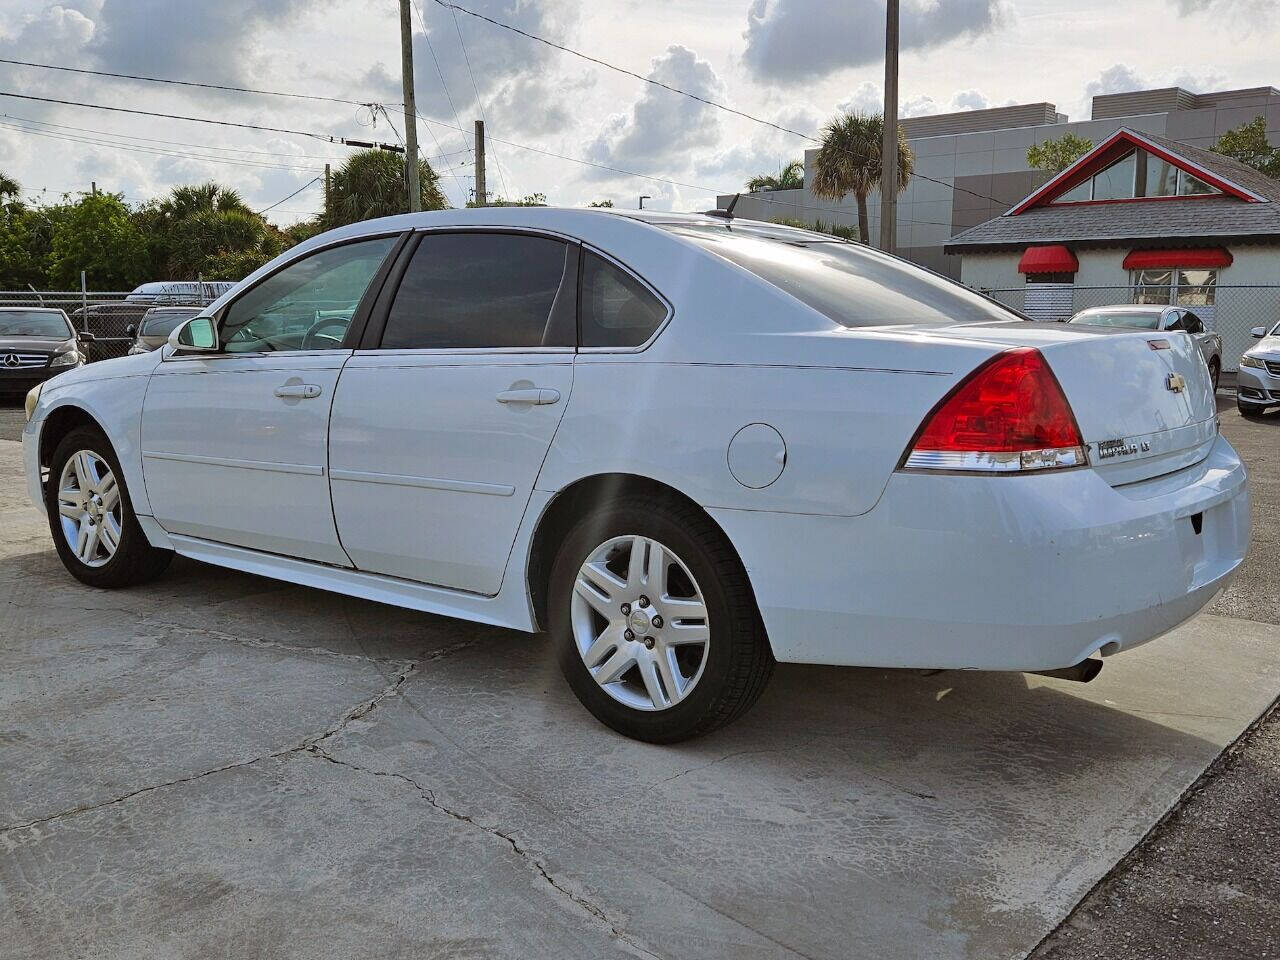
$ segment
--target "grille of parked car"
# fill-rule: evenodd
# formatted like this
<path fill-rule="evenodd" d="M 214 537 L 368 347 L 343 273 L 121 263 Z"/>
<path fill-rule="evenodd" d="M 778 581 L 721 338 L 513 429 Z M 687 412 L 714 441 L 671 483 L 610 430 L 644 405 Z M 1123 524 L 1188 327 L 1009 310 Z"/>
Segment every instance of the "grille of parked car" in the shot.
<path fill-rule="evenodd" d="M 30 353 L 4 352 L 0 351 L 0 369 L 26 369 L 45 366 L 49 361 L 49 355 L 45 354 Z"/>
<path fill-rule="evenodd" d="M 1264 361 L 1268 373 L 1274 376 L 1280 376 L 1280 361 L 1269 361 Z"/>

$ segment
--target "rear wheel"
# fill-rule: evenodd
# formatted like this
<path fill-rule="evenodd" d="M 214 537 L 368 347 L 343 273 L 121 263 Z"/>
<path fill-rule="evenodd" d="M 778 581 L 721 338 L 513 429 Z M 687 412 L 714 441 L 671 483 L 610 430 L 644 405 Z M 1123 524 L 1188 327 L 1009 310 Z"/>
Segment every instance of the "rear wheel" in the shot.
<path fill-rule="evenodd" d="M 172 552 L 151 547 L 135 517 L 119 463 L 107 438 L 97 428 L 79 427 L 62 439 L 54 453 L 45 494 L 46 509 L 56 550 L 68 571 L 79 580 L 93 587 L 114 588 L 143 583 L 161 574 L 171 562 Z"/>
<path fill-rule="evenodd" d="M 1219 358 L 1213 356 L 1208 362 L 1208 367 L 1211 378 L 1212 385 L 1215 395 L 1219 387 L 1220 375 L 1221 371 Z"/>
<path fill-rule="evenodd" d="M 579 522 L 566 537 L 553 566 L 550 588 L 550 620 L 561 669 L 578 698 L 598 720 L 625 735 L 648 742 L 669 743 L 704 734 L 738 717 L 757 699 L 772 671 L 774 662 L 745 571 L 729 543 L 705 514 L 688 504 L 656 503 L 648 497 L 617 500 Z"/>

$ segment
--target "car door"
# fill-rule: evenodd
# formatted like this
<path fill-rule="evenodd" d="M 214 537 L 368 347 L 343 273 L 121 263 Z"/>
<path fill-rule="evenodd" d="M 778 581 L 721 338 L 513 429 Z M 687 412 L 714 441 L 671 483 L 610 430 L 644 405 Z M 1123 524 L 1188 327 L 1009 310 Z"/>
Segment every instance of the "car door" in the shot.
<path fill-rule="evenodd" d="M 393 234 L 334 245 L 309 254 L 277 270 L 240 295 L 219 313 L 217 352 L 168 355 L 156 366 L 144 400 L 141 429 L 144 481 L 155 518 L 169 532 L 327 564 L 351 565 L 338 540 L 329 497 L 327 470 L 328 421 L 338 375 L 351 350 L 345 341 L 353 321 L 366 317 L 382 271 L 400 237 Z"/>
<path fill-rule="evenodd" d="M 522 231 L 453 230 L 424 232 L 403 255 L 370 322 L 365 341 L 341 372 L 334 401 L 330 435 L 331 489 L 338 534 L 358 569 L 485 595 L 496 594 L 534 483 L 564 411 L 572 384 L 576 318 L 577 245 L 560 238 Z"/>
<path fill-rule="evenodd" d="M 1196 341 L 1207 363 L 1216 352 L 1218 347 L 1216 334 L 1206 328 L 1200 317 L 1192 311 L 1183 311 L 1182 326 Z"/>

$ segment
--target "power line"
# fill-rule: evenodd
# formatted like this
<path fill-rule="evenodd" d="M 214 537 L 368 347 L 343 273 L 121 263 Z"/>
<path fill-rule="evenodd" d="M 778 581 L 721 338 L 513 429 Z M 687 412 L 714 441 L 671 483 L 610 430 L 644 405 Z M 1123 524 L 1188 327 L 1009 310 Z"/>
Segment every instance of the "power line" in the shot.
<path fill-rule="evenodd" d="M 202 82 L 128 74 L 40 63 L 0 57 L 0 63 L 87 75 L 218 90 L 232 92 L 329 102 L 358 106 L 368 106 L 370 103 L 320 95 L 285 92 L 233 86 L 206 82 Z"/>
<path fill-rule="evenodd" d="M 314 138 L 328 142 L 372 148 L 388 148 L 382 144 L 348 139 L 325 134 L 254 124 L 182 115 L 74 101 L 16 93 L 0 90 L 0 96 L 24 100 L 146 116 L 165 119 L 172 119 L 230 127 Z"/>
<path fill-rule="evenodd" d="M 203 150 L 211 150 L 296 160 L 313 159 L 326 161 L 340 159 L 328 155 L 298 154 L 275 151 L 264 151 L 197 143 L 186 141 L 176 141 L 81 127 L 22 117 L 4 112 L 0 118 L 44 127 L 48 127 L 110 137 L 116 137 L 126 140 L 197 148 Z"/>
<path fill-rule="evenodd" d="M 259 211 L 257 215 L 261 216 L 291 199 L 315 184 L 320 182 L 322 178 L 317 176 L 282 199 Z"/>
<path fill-rule="evenodd" d="M 0 129 L 66 142 L 85 144 L 157 156 L 165 156 L 238 166 L 299 172 L 314 172 L 315 167 L 309 166 L 274 164 L 240 158 L 204 155 L 195 153 L 169 150 L 137 144 L 122 143 L 50 131 L 32 129 L 0 121 Z"/>
<path fill-rule="evenodd" d="M 463 13 L 519 35 L 618 73 L 754 122 L 814 143 L 822 143 L 820 138 L 759 117 L 684 89 L 679 88 L 535 34 L 447 0 L 432 0 L 440 6 Z M 1012 206 L 1012 202 L 1003 200 L 965 188 L 949 182 L 913 172 L 913 177 L 947 187 L 953 190 L 991 201 L 1006 206 Z M 859 155 L 862 160 L 872 157 Z"/>
<path fill-rule="evenodd" d="M 463 37 L 460 28 L 455 11 L 450 10 L 473 90 L 483 123 L 488 129 L 488 122 L 481 97 L 476 83 Z M 496 151 L 492 151 L 495 165 L 497 169 L 504 193 L 508 198 L 513 199 L 507 184 L 500 159 Z M 477 198 L 477 202 L 483 202 L 488 198 Z"/>

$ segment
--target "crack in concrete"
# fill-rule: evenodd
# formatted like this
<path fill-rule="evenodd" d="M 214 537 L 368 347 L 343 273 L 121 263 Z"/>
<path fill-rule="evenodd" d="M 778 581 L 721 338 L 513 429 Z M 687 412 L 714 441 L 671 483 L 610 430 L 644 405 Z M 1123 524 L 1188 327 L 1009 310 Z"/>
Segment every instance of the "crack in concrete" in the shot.
<path fill-rule="evenodd" d="M 95 803 L 82 805 L 27 821 L 0 827 L 0 848 L 9 847 L 7 837 L 12 833 L 112 806 L 155 791 L 196 781 L 215 774 L 250 766 L 263 760 L 280 758 L 297 752 L 307 751 L 340 732 L 353 721 L 369 714 L 389 698 L 396 695 L 401 687 L 420 665 L 442 659 L 459 650 L 472 645 L 473 641 L 463 641 L 439 649 L 428 655 L 425 651 L 404 666 L 379 693 L 348 710 L 333 724 L 320 733 L 305 738 L 293 746 L 176 779 L 138 788 L 116 797 Z"/>
<path fill-rule="evenodd" d="M 606 928 L 611 936 L 640 956 L 657 960 L 663 959 L 617 925 L 602 908 L 569 888 L 548 870 L 542 861 L 533 855 L 512 833 L 481 823 L 469 815 L 453 809 L 440 802 L 433 790 L 421 784 L 414 778 L 400 772 L 377 770 L 335 757 L 314 743 L 307 752 L 332 764 L 373 776 L 397 779 L 414 787 L 423 799 L 435 809 L 454 820 L 468 824 L 485 833 L 503 840 L 519 858 L 556 892 L 587 914 L 596 923 Z"/>

